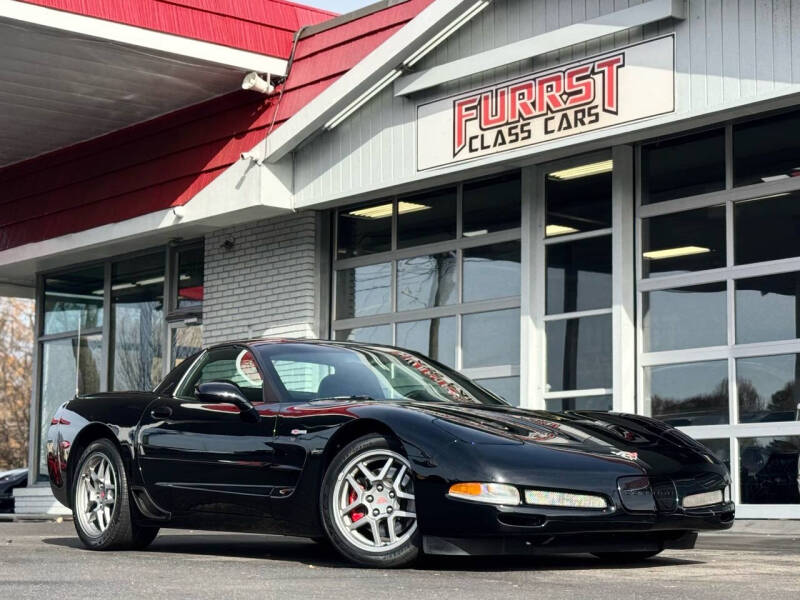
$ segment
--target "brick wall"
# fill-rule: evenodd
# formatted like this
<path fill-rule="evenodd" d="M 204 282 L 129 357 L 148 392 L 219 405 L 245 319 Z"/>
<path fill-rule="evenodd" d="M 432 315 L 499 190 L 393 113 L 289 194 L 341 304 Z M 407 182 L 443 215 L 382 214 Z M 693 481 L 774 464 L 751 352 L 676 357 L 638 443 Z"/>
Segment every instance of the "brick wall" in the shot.
<path fill-rule="evenodd" d="M 310 211 L 222 229 L 207 235 L 205 241 L 205 257 L 203 323 L 205 345 L 236 339 L 260 337 L 319 337 L 320 305 L 325 294 L 320 293 L 320 263 L 325 255 L 319 233 L 322 214 Z M 224 246 L 229 239 L 234 245 L 229 249 Z"/>

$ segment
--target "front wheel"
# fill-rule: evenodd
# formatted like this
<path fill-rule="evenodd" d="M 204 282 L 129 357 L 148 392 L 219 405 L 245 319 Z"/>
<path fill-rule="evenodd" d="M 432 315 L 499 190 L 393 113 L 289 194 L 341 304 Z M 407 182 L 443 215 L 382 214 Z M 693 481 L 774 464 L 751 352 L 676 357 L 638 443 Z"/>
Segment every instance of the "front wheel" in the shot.
<path fill-rule="evenodd" d="M 412 466 L 395 441 L 380 435 L 369 435 L 353 441 L 335 456 L 324 477 L 321 493 L 321 516 L 327 535 L 336 549 L 347 558 L 361 565 L 380 567 L 399 567 L 412 563 L 419 556 L 419 535 L 417 524 Z"/>
<path fill-rule="evenodd" d="M 126 472 L 120 455 L 115 445 L 110 440 L 102 438 L 94 442 L 87 447 L 79 460 L 72 488 L 73 496 L 73 521 L 78 535 L 85 546 L 93 550 L 120 549 L 142 549 L 154 540 L 158 532 L 158 528 L 144 528 L 133 523 L 131 502 Z"/>

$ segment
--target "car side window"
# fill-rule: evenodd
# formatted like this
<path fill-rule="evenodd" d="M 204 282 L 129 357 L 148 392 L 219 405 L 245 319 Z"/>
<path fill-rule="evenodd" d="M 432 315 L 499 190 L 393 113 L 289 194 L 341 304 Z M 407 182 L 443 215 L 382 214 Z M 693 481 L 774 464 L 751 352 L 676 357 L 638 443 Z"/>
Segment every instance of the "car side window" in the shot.
<path fill-rule="evenodd" d="M 253 355 L 249 349 L 235 346 L 212 349 L 205 354 L 193 368 L 177 392 L 176 396 L 193 398 L 195 389 L 197 385 L 211 381 L 228 381 L 238 386 L 246 397 L 253 403 L 263 402 L 263 378 Z"/>
<path fill-rule="evenodd" d="M 272 364 L 278 377 L 292 400 L 298 401 L 311 400 L 315 399 L 321 382 L 329 375 L 333 374 L 335 370 L 333 366 L 328 364 L 290 360 L 273 360 Z"/>

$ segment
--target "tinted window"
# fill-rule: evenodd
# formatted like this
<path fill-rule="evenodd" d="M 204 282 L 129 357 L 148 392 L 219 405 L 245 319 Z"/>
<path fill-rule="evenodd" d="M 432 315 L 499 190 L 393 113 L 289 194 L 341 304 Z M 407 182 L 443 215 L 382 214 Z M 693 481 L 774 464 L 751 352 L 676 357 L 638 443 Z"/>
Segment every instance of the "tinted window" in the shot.
<path fill-rule="evenodd" d="M 800 504 L 800 492 L 798 488 L 798 457 L 800 453 L 800 436 L 784 437 L 739 438 L 740 478 L 741 502 L 747 504 Z"/>
<path fill-rule="evenodd" d="M 177 299 L 176 308 L 183 308 L 202 305 L 204 294 L 204 251 L 202 247 L 180 250 L 177 257 L 177 273 L 178 277 L 177 288 Z"/>
<path fill-rule="evenodd" d="M 643 325 L 644 351 L 650 352 L 722 345 L 727 344 L 726 293 L 726 282 L 715 283 L 649 292 L 643 295 Z"/>
<path fill-rule="evenodd" d="M 597 396 L 576 397 L 568 398 L 553 398 L 544 400 L 548 411 L 561 412 L 569 410 L 585 410 L 608 411 L 612 410 L 613 398 L 611 395 L 601 395 Z"/>
<path fill-rule="evenodd" d="M 399 248 L 454 239 L 456 235 L 456 223 L 457 199 L 456 187 L 403 197 L 398 200 L 398 239 L 397 243 Z"/>
<path fill-rule="evenodd" d="M 800 338 L 800 310 L 800 271 L 739 280 L 735 281 L 736 297 L 736 337 L 738 343 L 750 343 Z"/>
<path fill-rule="evenodd" d="M 448 317 L 397 323 L 396 346 L 413 350 L 454 368 L 455 362 L 455 353 L 457 338 L 457 327 L 456 317 Z"/>
<path fill-rule="evenodd" d="M 776 116 L 771 118 L 737 124 L 733 129 L 733 148 L 734 184 L 738 186 L 794 176 L 800 173 L 800 111 Z"/>
<path fill-rule="evenodd" d="M 734 207 L 735 239 L 735 260 L 737 264 L 751 263 L 800 256 L 800 193 L 787 193 L 771 197 L 736 203 Z"/>
<path fill-rule="evenodd" d="M 337 227 L 337 258 L 345 258 L 386 251 L 391 248 L 391 234 L 393 203 L 391 200 L 381 200 L 380 202 L 361 205 L 339 212 Z"/>
<path fill-rule="evenodd" d="M 650 405 L 650 415 L 674 426 L 721 424 L 728 423 L 728 374 L 727 360 L 714 361 L 658 366 L 645 368 L 645 393 Z"/>
<path fill-rule="evenodd" d="M 521 221 L 521 191 L 520 174 L 516 172 L 499 177 L 464 184 L 462 205 L 463 217 L 463 236 L 469 237 L 506 229 L 520 227 Z"/>
<path fill-rule="evenodd" d="M 785 354 L 783 355 L 744 358 L 736 360 L 737 388 L 740 422 L 796 421 L 800 417 L 800 354 Z"/>
<path fill-rule="evenodd" d="M 336 271 L 336 315 L 339 319 L 384 313 L 391 311 L 391 263 L 382 263 L 378 264 Z"/>
<path fill-rule="evenodd" d="M 521 275 L 520 269 L 521 251 L 520 241 L 512 241 L 482 247 L 465 249 L 464 254 L 463 274 L 464 280 L 463 298 L 465 302 L 520 295 Z"/>
<path fill-rule="evenodd" d="M 607 228 L 611 226 L 611 189 L 612 176 L 611 172 L 577 177 L 568 174 L 568 179 L 560 179 L 551 174 L 546 177 L 546 233 L 547 237 Z"/>
<path fill-rule="evenodd" d="M 662 141 L 644 146 L 642 150 L 643 172 L 643 203 L 646 204 L 721 190 L 725 188 L 725 154 L 724 129 Z"/>
<path fill-rule="evenodd" d="M 44 335 L 102 327 L 103 321 L 104 266 L 97 266 L 46 277 L 44 284 Z"/>
<path fill-rule="evenodd" d="M 612 306 L 611 241 L 610 235 L 602 237 L 548 245 L 546 249 L 546 312 L 550 314 L 587 310 Z"/>
<path fill-rule="evenodd" d="M 547 344 L 547 383 L 549 391 L 555 391 L 598 388 L 610 388 L 612 384 L 612 330 L 611 315 L 596 316 L 549 321 L 545 325 Z"/>
<path fill-rule="evenodd" d="M 457 263 L 455 250 L 434 255 L 397 260 L 397 307 L 398 311 L 414 309 L 428 308 L 450 304 L 457 302 Z"/>
<path fill-rule="evenodd" d="M 518 365 L 520 354 L 520 309 L 509 309 L 490 312 L 470 314 L 462 316 L 462 334 L 463 368 L 505 365 Z"/>
<path fill-rule="evenodd" d="M 262 402 L 263 398 L 262 394 L 263 380 L 255 358 L 249 349 L 238 347 L 231 346 L 212 349 L 200 358 L 197 364 L 176 394 L 182 397 L 194 397 L 194 391 L 197 385 L 212 381 L 228 381 L 237 385 L 246 397 L 253 403 Z"/>
<path fill-rule="evenodd" d="M 725 206 L 717 206 L 644 219 L 642 220 L 643 276 L 666 275 L 723 267 L 726 261 Z"/>
<path fill-rule="evenodd" d="M 358 328 L 337 330 L 336 335 L 336 340 L 392 345 L 392 325 L 378 325 L 380 326 L 362 327 Z"/>
<path fill-rule="evenodd" d="M 488 378 L 476 380 L 476 382 L 505 400 L 510 404 L 518 407 L 520 403 L 520 378 L 517 376 L 511 376 L 509 377 Z"/>

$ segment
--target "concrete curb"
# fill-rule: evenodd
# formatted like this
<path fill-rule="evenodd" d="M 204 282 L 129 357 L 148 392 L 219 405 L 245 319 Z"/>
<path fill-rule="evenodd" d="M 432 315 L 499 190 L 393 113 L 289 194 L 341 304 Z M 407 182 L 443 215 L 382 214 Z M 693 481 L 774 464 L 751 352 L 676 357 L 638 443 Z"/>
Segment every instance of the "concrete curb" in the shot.
<path fill-rule="evenodd" d="M 800 536 L 800 520 L 773 520 L 763 519 L 759 520 L 744 519 L 735 521 L 733 526 L 730 530 L 702 532 L 702 535 L 724 535 L 729 533 L 758 535 L 761 536 L 791 536 L 796 537 Z"/>
<path fill-rule="evenodd" d="M 42 513 L 38 514 L 33 513 L 29 514 L 0 514 L 0 523 L 6 522 L 44 521 L 55 522 L 72 521 L 72 515 L 62 515 Z"/>

